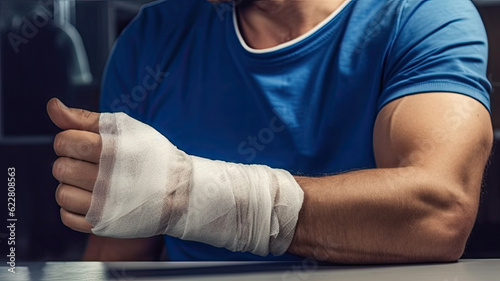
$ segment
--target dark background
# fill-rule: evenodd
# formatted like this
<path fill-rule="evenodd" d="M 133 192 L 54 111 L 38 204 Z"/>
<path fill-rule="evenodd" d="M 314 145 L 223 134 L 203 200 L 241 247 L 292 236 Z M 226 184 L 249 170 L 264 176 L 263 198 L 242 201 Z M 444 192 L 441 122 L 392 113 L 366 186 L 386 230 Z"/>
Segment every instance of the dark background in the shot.
<path fill-rule="evenodd" d="M 48 24 L 38 29 L 37 35 L 30 39 L 29 43 L 20 45 L 18 54 L 13 51 L 7 37 L 8 32 L 16 31 L 15 21 L 24 18 L 32 19 L 33 1 L 21 0 L 0 0 L 0 130 L 0 174 L 3 170 L 6 176 L 8 167 L 16 167 L 16 251 L 17 261 L 59 261 L 80 260 L 86 241 L 86 235 L 75 232 L 62 225 L 59 216 L 59 209 L 53 196 L 58 183 L 51 175 L 52 164 L 56 158 L 52 148 L 53 136 L 59 131 L 48 119 L 43 105 L 52 97 L 58 96 L 69 105 L 97 111 L 100 84 L 107 57 L 117 36 L 138 11 L 141 5 L 148 1 L 67 1 L 63 4 L 49 0 L 42 1 L 42 11 L 62 10 L 62 6 L 68 5 L 64 12 L 50 13 L 56 23 L 62 18 L 77 29 L 83 43 L 84 52 L 78 52 L 78 40 L 68 35 L 68 31 L 55 24 Z M 500 1 L 487 1 L 476 1 L 485 23 L 490 40 L 490 61 L 488 74 L 494 88 L 492 96 L 492 117 L 496 134 L 495 148 L 485 175 L 484 184 L 479 215 L 463 258 L 500 258 L 500 184 L 500 99 L 498 95 L 500 88 Z M 5 260 L 7 251 L 7 230 L 0 225 L 0 260 Z M 0 200 L 5 208 L 0 213 L 6 225 L 7 180 L 0 192 Z M 82 70 L 82 59 L 88 62 L 88 73 Z M 91 73 L 92 80 L 79 79 Z"/>

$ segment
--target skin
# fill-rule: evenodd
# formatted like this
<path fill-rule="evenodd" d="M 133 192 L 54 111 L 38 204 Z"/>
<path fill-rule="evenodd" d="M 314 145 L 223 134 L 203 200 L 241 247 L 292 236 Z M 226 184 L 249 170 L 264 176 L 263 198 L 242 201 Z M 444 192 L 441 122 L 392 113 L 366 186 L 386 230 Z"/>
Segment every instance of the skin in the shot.
<path fill-rule="evenodd" d="M 310 0 L 306 1 L 288 0 L 251 0 L 249 1 L 244 1 L 237 6 L 238 16 L 240 31 L 248 46 L 257 49 L 264 49 L 274 47 L 294 39 L 306 33 L 320 23 L 339 7 L 345 0 Z"/>
<path fill-rule="evenodd" d="M 294 239 L 289 251 L 298 255 L 315 257 L 320 260 L 347 263 L 395 263 L 456 261 L 462 255 L 477 214 L 483 171 L 491 150 L 493 136 L 489 113 L 480 103 L 466 96 L 449 93 L 430 93 L 404 97 L 389 104 L 379 113 L 374 130 L 374 147 L 377 169 L 359 171 L 323 178 L 297 178 L 298 182 L 305 192 L 305 202 L 301 211 Z"/>
<path fill-rule="evenodd" d="M 304 191 L 305 200 L 300 213 L 294 239 L 289 249 L 290 253 L 338 263 L 388 263 L 441 262 L 457 260 L 463 252 L 477 213 L 483 171 L 492 147 L 493 135 L 489 112 L 480 103 L 468 97 L 452 93 L 425 93 L 401 98 L 385 106 L 378 115 L 374 129 L 374 149 L 377 168 L 318 178 L 296 177 L 297 181 Z M 54 98 L 46 106 L 53 123 L 65 131 L 56 135 L 54 149 L 60 158 L 54 163 L 53 174 L 61 183 L 56 190 L 56 199 L 61 208 L 61 218 L 64 224 L 75 230 L 90 233 L 91 226 L 83 219 L 89 208 L 92 190 L 97 174 L 101 143 L 98 128 L 99 114 L 79 109 L 66 108 Z M 310 19 L 313 12 L 322 10 L 325 18 L 343 1 L 311 1 L 306 5 L 300 1 L 275 0 L 271 1 L 246 1 L 239 10 L 240 27 L 248 45 L 255 48 L 266 48 L 274 46 L 301 35 L 321 21 Z M 123 240 L 90 236 L 84 260 L 154 260 L 159 258 L 163 245 L 161 237 Z M 287 18 L 294 13 L 304 19 L 293 24 Z M 282 36 L 281 30 L 288 30 L 288 35 Z"/>

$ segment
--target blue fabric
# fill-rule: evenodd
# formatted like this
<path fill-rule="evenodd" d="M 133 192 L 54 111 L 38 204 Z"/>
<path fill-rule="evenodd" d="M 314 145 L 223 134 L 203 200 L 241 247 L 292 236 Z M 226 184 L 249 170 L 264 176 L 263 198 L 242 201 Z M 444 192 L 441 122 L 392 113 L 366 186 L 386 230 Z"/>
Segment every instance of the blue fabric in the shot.
<path fill-rule="evenodd" d="M 123 111 L 155 128 L 188 154 L 208 158 L 248 164 L 257 163 L 287 170 L 296 175 L 319 176 L 375 167 L 372 139 L 374 123 L 380 109 L 393 100 L 408 95 L 427 92 L 454 92 L 472 97 L 489 109 L 489 95 L 491 88 L 486 78 L 487 38 L 479 15 L 470 0 L 353 0 L 333 19 L 312 35 L 293 45 L 273 52 L 258 54 L 247 52 L 238 41 L 233 24 L 232 9 L 226 4 L 215 6 L 203 0 L 169 0 L 147 5 L 119 38 L 108 63 L 102 90 L 101 110 L 110 112 Z M 263 260 L 247 253 L 234 253 L 203 244 L 165 237 L 168 253 L 171 260 Z M 264 259 L 294 260 L 300 258 L 287 254 L 280 257 L 268 257 Z"/>

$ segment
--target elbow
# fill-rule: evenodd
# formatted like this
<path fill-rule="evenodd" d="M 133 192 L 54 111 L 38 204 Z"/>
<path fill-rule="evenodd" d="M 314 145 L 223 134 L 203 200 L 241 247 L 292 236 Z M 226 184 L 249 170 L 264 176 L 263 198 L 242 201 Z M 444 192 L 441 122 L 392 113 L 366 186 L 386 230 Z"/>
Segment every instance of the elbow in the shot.
<path fill-rule="evenodd" d="M 425 237 L 420 244 L 422 251 L 421 253 L 425 256 L 422 261 L 431 262 L 453 262 L 459 260 L 464 253 L 467 241 L 473 227 L 477 214 L 478 202 L 462 195 L 451 196 L 442 204 L 434 207 L 433 213 L 423 220 L 423 232 Z"/>
<path fill-rule="evenodd" d="M 463 235 L 462 230 L 456 230 L 455 233 L 451 233 L 444 237 L 440 237 L 441 241 L 440 246 L 434 249 L 428 249 L 434 253 L 428 260 L 430 262 L 454 262 L 460 259 L 464 252 L 468 236 L 469 235 Z"/>

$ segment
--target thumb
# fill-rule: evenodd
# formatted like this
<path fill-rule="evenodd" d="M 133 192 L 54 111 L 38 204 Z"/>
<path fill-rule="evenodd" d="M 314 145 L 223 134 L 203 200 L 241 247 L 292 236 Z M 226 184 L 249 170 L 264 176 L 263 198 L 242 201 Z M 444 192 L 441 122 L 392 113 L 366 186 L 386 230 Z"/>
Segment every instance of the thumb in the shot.
<path fill-rule="evenodd" d="M 52 98 L 47 105 L 47 111 L 50 118 L 55 125 L 64 130 L 73 129 L 78 130 L 91 131 L 89 132 L 99 133 L 99 120 L 100 114 L 82 109 L 70 108 L 66 107 L 60 100 L 56 98 Z"/>

